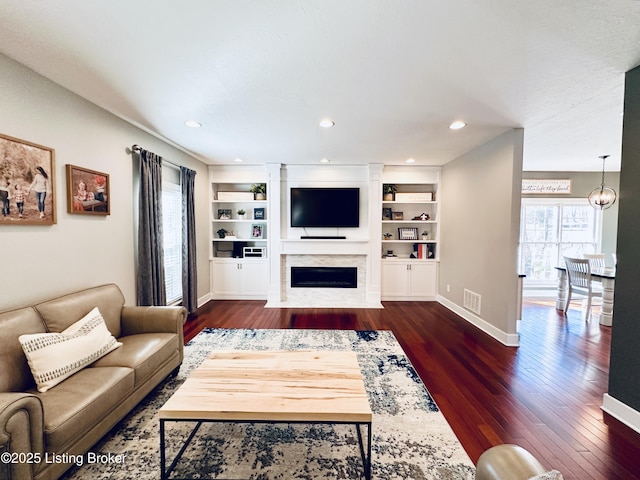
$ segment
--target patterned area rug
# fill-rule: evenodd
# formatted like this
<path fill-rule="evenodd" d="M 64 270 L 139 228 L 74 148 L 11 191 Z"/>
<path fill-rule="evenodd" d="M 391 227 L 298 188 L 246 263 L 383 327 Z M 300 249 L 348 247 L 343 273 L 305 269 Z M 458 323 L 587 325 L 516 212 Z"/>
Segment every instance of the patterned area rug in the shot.
<path fill-rule="evenodd" d="M 206 329 L 185 346 L 185 360 L 177 377 L 169 379 L 150 394 L 137 408 L 90 450 L 95 454 L 124 455 L 124 462 L 94 463 L 72 468 L 63 478 L 155 479 L 160 477 L 158 410 L 190 373 L 214 349 L 352 350 L 357 352 L 373 414 L 372 479 L 473 479 L 476 470 L 391 332 L 385 331 Z M 171 477 L 245 480 L 290 479 L 362 479 L 363 466 L 355 427 L 347 425 L 269 424 L 231 424 L 203 423 Z M 172 460 L 194 425 L 170 422 L 167 427 L 168 459 Z"/>

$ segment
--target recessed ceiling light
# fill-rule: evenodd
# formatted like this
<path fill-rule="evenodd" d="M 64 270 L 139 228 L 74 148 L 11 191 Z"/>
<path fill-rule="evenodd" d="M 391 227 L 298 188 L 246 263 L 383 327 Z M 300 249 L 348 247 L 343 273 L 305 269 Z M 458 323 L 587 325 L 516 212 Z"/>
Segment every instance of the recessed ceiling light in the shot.
<path fill-rule="evenodd" d="M 202 125 L 201 123 L 194 120 L 189 120 L 184 122 L 186 126 L 190 127 L 191 128 L 198 128 L 202 127 Z"/>
<path fill-rule="evenodd" d="M 406 163 L 415 163 L 415 159 L 411 158 L 410 158 L 406 160 Z"/>
<path fill-rule="evenodd" d="M 455 130 L 461 129 L 465 127 L 467 124 L 463 121 L 454 121 L 449 127 L 450 129 Z"/>
<path fill-rule="evenodd" d="M 324 128 L 330 128 L 334 126 L 335 124 L 336 123 L 329 119 L 324 119 L 319 122 L 319 125 Z"/>
<path fill-rule="evenodd" d="M 243 162 L 243 159 L 241 158 L 236 158 L 235 157 L 234 162 L 241 163 Z"/>
<path fill-rule="evenodd" d="M 330 163 L 330 160 L 326 158 L 324 158 L 320 160 L 320 163 Z"/>

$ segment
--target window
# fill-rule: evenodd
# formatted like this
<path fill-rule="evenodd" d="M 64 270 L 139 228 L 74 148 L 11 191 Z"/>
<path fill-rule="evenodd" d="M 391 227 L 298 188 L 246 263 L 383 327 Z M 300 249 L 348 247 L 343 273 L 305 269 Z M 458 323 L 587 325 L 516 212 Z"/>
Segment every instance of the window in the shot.
<path fill-rule="evenodd" d="M 182 300 L 182 210 L 181 189 L 180 185 L 163 181 L 162 192 L 163 232 L 164 266 L 165 270 L 165 283 L 167 299 L 167 304 L 173 304 Z"/>
<path fill-rule="evenodd" d="M 584 253 L 594 253 L 600 251 L 601 217 L 600 212 L 591 207 L 585 199 L 554 199 L 544 200 L 527 198 L 522 200 L 520 247 L 520 271 L 526 275 L 526 286 L 554 286 L 557 281 L 557 272 L 555 268 L 563 263 L 563 256 L 579 257 Z"/>

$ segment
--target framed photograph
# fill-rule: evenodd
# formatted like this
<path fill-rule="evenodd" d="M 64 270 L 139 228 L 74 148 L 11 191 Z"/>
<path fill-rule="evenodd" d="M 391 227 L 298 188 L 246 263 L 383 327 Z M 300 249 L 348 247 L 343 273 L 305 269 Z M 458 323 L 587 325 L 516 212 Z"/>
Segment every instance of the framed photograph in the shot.
<path fill-rule="evenodd" d="M 382 220 L 392 220 L 392 209 L 390 208 L 383 207 L 382 210 Z"/>
<path fill-rule="evenodd" d="M 398 228 L 398 236 L 399 240 L 417 240 L 418 238 L 418 228 Z"/>
<path fill-rule="evenodd" d="M 392 220 L 403 220 L 403 212 L 392 212 Z"/>
<path fill-rule="evenodd" d="M 110 214 L 110 183 L 108 174 L 68 164 L 67 163 L 66 168 L 67 192 L 67 209 L 69 213 L 74 214 L 97 215 L 105 216 Z"/>
<path fill-rule="evenodd" d="M 251 227 L 251 238 L 261 239 L 264 235 L 264 225 L 262 224 L 253 224 Z"/>
<path fill-rule="evenodd" d="M 56 223 L 55 196 L 55 155 L 53 149 L 15 138 L 0 134 L 0 225 L 51 225 Z"/>
<path fill-rule="evenodd" d="M 227 220 L 231 219 L 232 211 L 232 209 L 218 209 L 217 219 L 222 220 Z"/>
<path fill-rule="evenodd" d="M 254 216 L 253 218 L 257 220 L 264 220 L 265 218 L 265 209 L 263 208 L 254 208 Z"/>

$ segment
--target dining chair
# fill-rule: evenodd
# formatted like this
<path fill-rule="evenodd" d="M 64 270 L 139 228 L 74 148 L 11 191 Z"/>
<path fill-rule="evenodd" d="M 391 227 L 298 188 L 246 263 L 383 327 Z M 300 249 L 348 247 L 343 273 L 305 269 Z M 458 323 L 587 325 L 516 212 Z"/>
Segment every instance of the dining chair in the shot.
<path fill-rule="evenodd" d="M 590 266 L 591 270 L 598 269 L 605 269 L 605 262 L 606 254 L 583 254 L 583 258 L 588 259 Z"/>
<path fill-rule="evenodd" d="M 594 284 L 591 279 L 591 273 L 590 260 L 586 258 L 578 258 L 564 257 L 568 282 L 568 288 L 567 299 L 565 304 L 564 313 L 568 310 L 572 297 L 576 294 L 583 296 L 586 300 L 585 320 L 589 318 L 591 310 L 592 299 L 596 297 L 602 298 L 602 287 L 598 284 Z"/>

